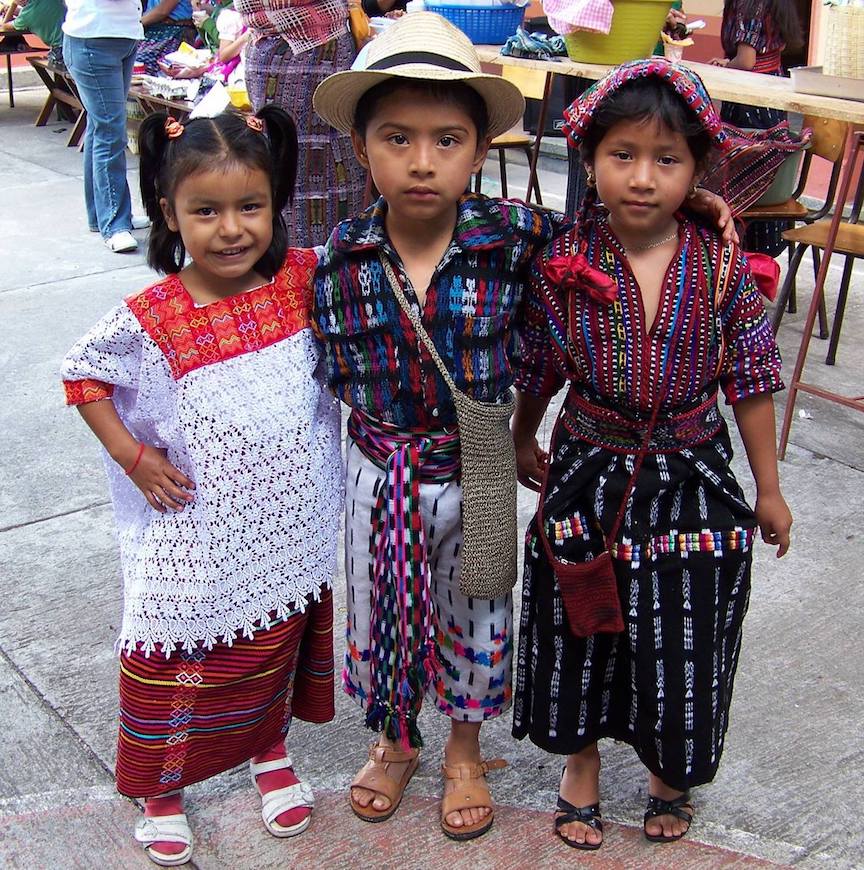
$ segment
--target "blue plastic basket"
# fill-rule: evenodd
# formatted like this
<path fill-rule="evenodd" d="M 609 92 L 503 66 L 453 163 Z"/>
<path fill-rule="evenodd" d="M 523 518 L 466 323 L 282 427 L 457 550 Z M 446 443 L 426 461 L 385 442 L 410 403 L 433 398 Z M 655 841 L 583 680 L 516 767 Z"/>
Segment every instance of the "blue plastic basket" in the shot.
<path fill-rule="evenodd" d="M 470 6 L 462 5 L 436 5 L 426 2 L 424 9 L 440 15 L 462 30 L 474 44 L 487 44 L 496 45 L 503 44 L 516 30 L 522 23 L 525 12 L 525 7 L 509 5 Z"/>

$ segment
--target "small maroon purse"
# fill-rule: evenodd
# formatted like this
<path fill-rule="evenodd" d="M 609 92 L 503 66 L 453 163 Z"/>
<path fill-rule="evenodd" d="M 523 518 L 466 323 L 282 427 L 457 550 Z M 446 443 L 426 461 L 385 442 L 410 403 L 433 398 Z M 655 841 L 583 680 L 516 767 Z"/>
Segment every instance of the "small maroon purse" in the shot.
<path fill-rule="evenodd" d="M 604 551 L 589 561 L 580 563 L 565 562 L 555 557 L 546 533 L 543 511 L 549 474 L 548 465 L 545 474 L 536 516 L 538 534 L 559 587 L 570 631 L 577 637 L 584 638 L 599 633 L 621 633 L 624 629 L 624 622 L 611 553 L 611 548 L 617 537 L 632 490 L 646 454 L 655 427 L 661 401 L 658 401 L 654 408 L 613 525 L 609 535 L 604 537 Z"/>

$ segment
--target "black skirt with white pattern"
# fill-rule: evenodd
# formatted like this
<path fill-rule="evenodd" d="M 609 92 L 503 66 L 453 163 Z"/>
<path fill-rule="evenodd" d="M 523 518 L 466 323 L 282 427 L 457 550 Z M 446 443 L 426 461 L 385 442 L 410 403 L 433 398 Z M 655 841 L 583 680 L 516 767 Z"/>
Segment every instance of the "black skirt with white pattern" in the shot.
<path fill-rule="evenodd" d="M 722 754 L 745 614 L 748 606 L 755 517 L 729 467 L 732 451 L 726 427 L 708 441 L 678 452 L 648 454 L 638 476 L 613 554 L 625 632 L 579 639 L 569 632 L 559 589 L 532 520 L 527 533 L 513 733 L 557 754 L 577 753 L 604 736 L 631 744 L 646 767 L 671 788 L 683 790 L 713 780 Z M 550 455 L 550 476 L 544 508 L 545 529 L 555 556 L 563 561 L 584 562 L 603 550 L 602 528 L 611 529 L 633 467 L 634 454 L 618 453 L 575 439 L 560 427 Z"/>

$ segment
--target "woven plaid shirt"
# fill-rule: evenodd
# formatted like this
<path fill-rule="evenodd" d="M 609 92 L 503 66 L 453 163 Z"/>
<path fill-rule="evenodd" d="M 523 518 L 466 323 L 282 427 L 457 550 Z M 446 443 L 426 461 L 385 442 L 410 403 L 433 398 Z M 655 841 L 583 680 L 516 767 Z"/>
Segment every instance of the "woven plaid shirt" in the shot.
<path fill-rule="evenodd" d="M 278 36 L 285 40 L 296 55 L 328 42 L 332 39 L 347 32 L 348 12 L 347 0 L 234 0 L 234 7 L 242 16 L 244 25 L 252 31 L 255 39 L 268 36 Z"/>
<path fill-rule="evenodd" d="M 386 204 L 382 198 L 362 214 L 337 226 L 329 239 L 316 274 L 313 325 L 325 346 L 329 385 L 344 402 L 380 420 L 406 428 L 437 429 L 455 424 L 455 415 L 450 392 L 389 287 L 379 259 L 379 250 L 389 258 L 410 302 L 414 306 L 459 388 L 479 401 L 498 402 L 512 383 L 511 356 L 514 348 L 513 321 L 533 259 L 553 237 L 564 218 L 537 212 L 522 203 L 467 194 L 460 200 L 453 238 L 434 274 L 422 309 L 384 227 Z"/>

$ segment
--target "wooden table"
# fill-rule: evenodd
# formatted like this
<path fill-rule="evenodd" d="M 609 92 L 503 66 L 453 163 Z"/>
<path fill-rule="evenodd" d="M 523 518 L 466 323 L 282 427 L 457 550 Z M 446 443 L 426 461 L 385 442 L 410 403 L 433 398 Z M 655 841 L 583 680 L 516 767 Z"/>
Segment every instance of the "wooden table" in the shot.
<path fill-rule="evenodd" d="M 6 61 L 9 106 L 14 109 L 14 91 L 11 60 L 13 55 L 38 54 L 45 54 L 48 49 L 34 48 L 28 44 L 25 37 L 31 31 L 19 31 L 8 31 L 0 33 L 0 55 L 5 55 Z"/>
<path fill-rule="evenodd" d="M 810 115 L 847 121 L 858 127 L 864 127 L 864 101 L 846 100 L 797 92 L 793 89 L 791 79 L 712 66 L 708 64 L 684 61 L 684 65 L 700 75 L 712 99 L 773 108 Z M 564 58 L 559 61 L 530 60 L 499 55 L 500 46 L 476 46 L 481 62 L 534 69 L 549 73 L 583 77 L 594 80 L 601 78 L 614 66 L 577 62 Z"/>
<path fill-rule="evenodd" d="M 180 98 L 170 98 L 152 94 L 139 84 L 130 87 L 129 96 L 137 101 L 146 115 L 161 111 L 165 111 L 170 115 L 180 121 L 185 121 L 194 107 L 194 103 Z"/>

